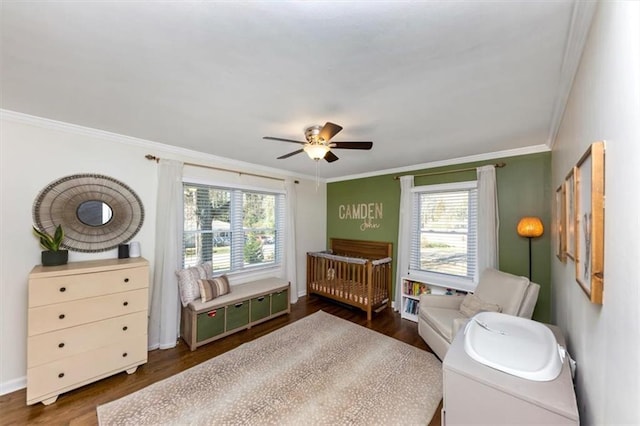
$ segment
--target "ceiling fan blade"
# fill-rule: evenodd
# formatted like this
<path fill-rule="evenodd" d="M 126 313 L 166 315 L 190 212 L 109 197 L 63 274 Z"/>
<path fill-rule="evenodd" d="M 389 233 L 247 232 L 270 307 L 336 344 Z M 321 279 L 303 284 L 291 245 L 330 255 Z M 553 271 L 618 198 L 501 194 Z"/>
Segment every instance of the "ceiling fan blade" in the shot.
<path fill-rule="evenodd" d="M 279 138 L 266 136 L 262 138 L 266 140 L 271 140 L 288 142 L 300 144 L 304 145 L 307 142 L 303 142 L 289 139 Z"/>
<path fill-rule="evenodd" d="M 299 149 L 299 150 L 294 151 L 287 154 L 283 155 L 279 157 L 276 158 L 278 159 L 284 159 L 300 153 L 304 151 L 303 149 Z"/>
<path fill-rule="evenodd" d="M 325 140 L 323 141 L 328 141 L 332 138 L 338 133 L 342 130 L 342 127 L 336 124 L 329 122 L 327 122 L 321 130 L 319 134 L 319 138 Z"/>
<path fill-rule="evenodd" d="M 328 151 L 325 156 L 324 159 L 328 162 L 330 163 L 338 160 L 340 158 L 338 157 L 330 151 Z"/>
<path fill-rule="evenodd" d="M 348 149 L 369 150 L 372 148 L 373 142 L 369 141 L 352 141 L 348 142 L 347 141 L 343 142 L 333 142 L 329 145 L 333 148 L 342 149 Z"/>

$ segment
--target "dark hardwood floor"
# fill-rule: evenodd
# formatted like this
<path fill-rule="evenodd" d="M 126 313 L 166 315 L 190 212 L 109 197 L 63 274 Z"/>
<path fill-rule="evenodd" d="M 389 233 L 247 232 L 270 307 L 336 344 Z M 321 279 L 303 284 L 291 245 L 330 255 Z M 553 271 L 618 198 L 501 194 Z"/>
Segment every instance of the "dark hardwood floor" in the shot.
<path fill-rule="evenodd" d="M 374 316 L 373 321 L 367 322 L 366 315 L 363 311 L 340 305 L 316 296 L 302 297 L 292 308 L 291 313 L 255 326 L 251 329 L 239 332 L 199 348 L 192 352 L 182 340 L 175 348 L 166 350 L 154 350 L 149 353 L 148 363 L 138 368 L 135 374 L 129 375 L 124 372 L 60 395 L 54 404 L 46 406 L 40 403 L 32 406 L 26 406 L 26 389 L 18 391 L 0 397 L 0 425 L 46 424 L 51 425 L 97 425 L 96 407 L 136 391 L 153 383 L 171 376 L 236 347 L 320 310 L 361 325 L 425 350 L 431 351 L 417 333 L 417 324 L 400 318 L 399 314 L 386 310 Z M 440 425 L 440 406 L 430 424 L 431 426 Z"/>

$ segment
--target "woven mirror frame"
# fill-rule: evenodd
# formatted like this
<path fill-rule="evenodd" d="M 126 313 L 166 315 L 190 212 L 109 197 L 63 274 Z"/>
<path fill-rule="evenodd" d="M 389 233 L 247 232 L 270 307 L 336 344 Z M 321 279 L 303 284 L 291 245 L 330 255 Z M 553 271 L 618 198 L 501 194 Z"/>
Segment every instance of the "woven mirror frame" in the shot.
<path fill-rule="evenodd" d="M 109 250 L 129 241 L 139 232 L 144 220 L 144 210 L 141 200 L 133 190 L 123 183 L 108 176 L 96 174 L 77 174 L 64 177 L 51 183 L 40 192 L 33 205 L 33 220 L 37 228 L 52 235 L 57 225 L 62 225 L 65 235 L 63 247 L 73 251 L 84 252 L 100 252 Z"/>

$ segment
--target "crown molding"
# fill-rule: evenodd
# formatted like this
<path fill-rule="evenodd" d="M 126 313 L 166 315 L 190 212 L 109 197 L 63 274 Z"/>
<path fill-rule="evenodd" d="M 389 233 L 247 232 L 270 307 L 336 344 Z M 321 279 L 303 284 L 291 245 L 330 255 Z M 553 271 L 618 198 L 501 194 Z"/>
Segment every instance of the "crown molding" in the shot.
<path fill-rule="evenodd" d="M 560 82 L 555 98 L 551 120 L 551 124 L 547 140 L 547 144 L 551 149 L 555 144 L 556 140 L 573 84 L 580 62 L 597 5 L 597 1 L 583 1 L 579 0 L 574 2 L 572 17 L 562 62 Z"/>
<path fill-rule="evenodd" d="M 327 183 L 358 179 L 391 174 L 401 174 L 418 170 L 422 170 L 474 162 L 495 160 L 501 158 L 511 157 L 523 155 L 533 154 L 550 151 L 550 148 L 545 144 L 506 150 L 443 160 L 389 169 L 366 173 L 345 176 L 326 179 Z"/>
<path fill-rule="evenodd" d="M 144 148 L 154 151 L 161 151 L 165 154 L 171 154 L 188 159 L 192 162 L 205 165 L 211 163 L 217 167 L 236 169 L 241 172 L 266 174 L 278 178 L 289 177 L 315 181 L 315 176 L 291 173 L 283 170 L 227 158 L 171 145 L 83 126 L 50 119 L 4 109 L 0 109 L 0 119 L 25 124 L 47 129 L 66 132 Z M 319 178 L 319 182 L 326 183 L 325 179 Z M 151 152 L 155 156 L 157 153 Z"/>
<path fill-rule="evenodd" d="M 8 110 L 0 109 L 0 119 L 36 126 L 43 128 L 103 139 L 133 146 L 142 147 L 151 150 L 157 150 L 185 158 L 204 165 L 210 162 L 221 167 L 241 169 L 240 171 L 265 173 L 277 177 L 290 177 L 315 181 L 316 177 L 308 175 L 289 173 L 282 170 L 218 156 L 184 148 L 87 127 Z M 332 178 L 319 178 L 318 181 L 322 183 L 329 183 L 377 176 L 389 174 L 395 174 L 465 163 L 491 160 L 508 157 L 546 152 L 550 150 L 548 145 L 538 145 L 469 156 L 450 159 L 364 173 Z"/>

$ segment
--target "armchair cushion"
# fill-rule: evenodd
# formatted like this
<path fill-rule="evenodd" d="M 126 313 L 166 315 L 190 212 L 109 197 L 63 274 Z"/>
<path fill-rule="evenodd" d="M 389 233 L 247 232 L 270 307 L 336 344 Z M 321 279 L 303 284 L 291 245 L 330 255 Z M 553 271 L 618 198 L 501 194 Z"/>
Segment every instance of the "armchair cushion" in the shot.
<path fill-rule="evenodd" d="M 530 281 L 526 278 L 499 271 L 491 268 L 488 268 L 483 271 L 476 289 L 475 295 L 485 301 L 490 301 L 498 305 L 502 308 L 502 312 L 511 315 L 518 315 L 522 303 Z"/>
<path fill-rule="evenodd" d="M 483 301 L 483 300 L 474 294 L 467 294 L 464 299 L 460 305 L 460 311 L 463 315 L 467 317 L 471 317 L 481 311 L 502 312 L 502 309 L 500 305 Z"/>
<path fill-rule="evenodd" d="M 420 307 L 428 307 L 445 308 L 458 310 L 463 299 L 463 297 L 446 295 L 426 294 L 420 295 Z"/>

